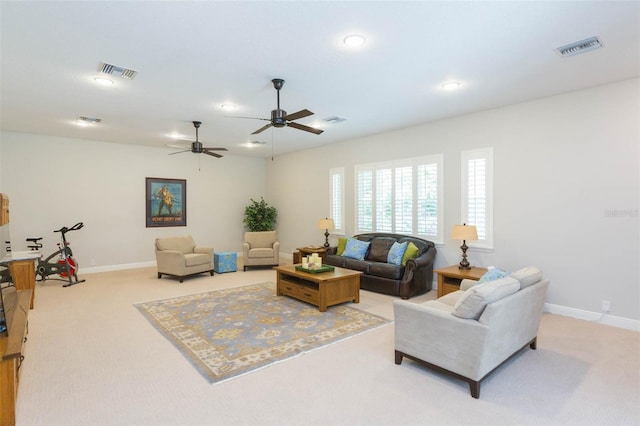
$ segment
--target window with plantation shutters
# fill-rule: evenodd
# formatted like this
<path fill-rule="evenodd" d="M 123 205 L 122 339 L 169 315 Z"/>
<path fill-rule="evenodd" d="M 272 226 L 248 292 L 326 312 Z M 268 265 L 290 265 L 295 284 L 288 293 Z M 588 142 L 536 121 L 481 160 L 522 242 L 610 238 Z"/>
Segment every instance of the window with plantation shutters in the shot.
<path fill-rule="evenodd" d="M 332 168 L 330 171 L 330 216 L 334 221 L 335 227 L 333 233 L 337 234 L 344 235 L 344 168 Z"/>
<path fill-rule="evenodd" d="M 398 161 L 355 166 L 356 188 L 356 232 L 387 232 L 418 236 L 437 242 L 442 242 L 442 191 L 443 157 L 442 154 Z"/>
<path fill-rule="evenodd" d="M 462 151 L 462 210 L 461 215 L 463 223 L 476 226 L 479 240 L 466 242 L 470 246 L 493 249 L 493 148 L 485 148 L 470 151 Z"/>

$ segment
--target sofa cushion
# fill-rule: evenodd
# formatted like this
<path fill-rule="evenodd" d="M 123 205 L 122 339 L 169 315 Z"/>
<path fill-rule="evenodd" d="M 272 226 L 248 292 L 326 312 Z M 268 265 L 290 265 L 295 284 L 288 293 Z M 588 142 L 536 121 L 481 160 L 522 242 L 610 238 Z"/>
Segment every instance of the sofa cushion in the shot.
<path fill-rule="evenodd" d="M 373 262 L 369 263 L 368 273 L 377 277 L 388 278 L 388 279 L 397 280 L 401 279 L 403 272 L 403 267 L 399 265 L 389 264 L 391 263 Z"/>
<path fill-rule="evenodd" d="M 517 279 L 520 283 L 521 289 L 529 286 L 536 283 L 542 279 L 542 272 L 539 268 L 530 266 L 521 269 L 510 274 L 510 277 Z"/>
<path fill-rule="evenodd" d="M 369 250 L 365 259 L 378 262 L 387 262 L 388 255 L 389 251 L 392 246 L 396 241 L 395 239 L 383 237 L 378 237 L 371 240 Z"/>
<path fill-rule="evenodd" d="M 419 250 L 419 249 L 413 242 L 409 241 L 406 249 L 402 259 L 402 265 L 405 266 L 407 261 L 414 258 L 418 256 Z"/>
<path fill-rule="evenodd" d="M 347 258 L 343 256 L 335 255 L 328 254 L 326 257 L 326 264 L 333 266 L 341 267 L 345 268 L 345 262 Z"/>
<path fill-rule="evenodd" d="M 344 252 L 347 240 L 347 238 L 341 237 L 342 238 L 338 238 L 338 244 L 336 252 L 336 255 L 341 256 L 343 253 Z"/>
<path fill-rule="evenodd" d="M 344 253 L 343 251 L 343 256 L 359 260 L 364 260 L 368 249 L 371 243 L 357 240 L 353 238 L 349 238 L 346 243 Z"/>
<path fill-rule="evenodd" d="M 481 284 L 487 282 L 492 281 L 509 276 L 509 273 L 498 268 L 491 268 L 478 280 L 478 284 Z"/>
<path fill-rule="evenodd" d="M 472 319 L 478 319 L 484 310 L 487 304 L 494 302 L 517 292 L 520 288 L 520 282 L 514 278 L 510 277 L 505 277 L 497 280 L 489 281 L 472 287 L 464 293 L 456 303 L 452 312 L 452 314 L 461 318 Z"/>
<path fill-rule="evenodd" d="M 353 259 L 353 258 L 344 257 L 345 260 L 344 265 L 345 268 L 349 269 L 363 272 L 365 274 L 369 274 L 369 267 L 371 263 L 369 261 Z"/>
<path fill-rule="evenodd" d="M 403 257 L 407 247 L 408 242 L 399 243 L 395 241 L 389 250 L 387 258 L 387 262 L 394 265 L 401 265 Z"/>

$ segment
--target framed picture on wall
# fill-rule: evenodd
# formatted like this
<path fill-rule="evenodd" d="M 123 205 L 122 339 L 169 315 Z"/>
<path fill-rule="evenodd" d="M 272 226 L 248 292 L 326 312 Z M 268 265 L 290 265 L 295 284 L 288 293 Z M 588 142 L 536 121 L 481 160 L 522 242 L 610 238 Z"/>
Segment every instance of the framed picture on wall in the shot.
<path fill-rule="evenodd" d="M 186 184 L 186 180 L 178 179 L 158 178 L 146 177 L 146 227 L 157 227 L 186 226 L 187 222 Z"/>

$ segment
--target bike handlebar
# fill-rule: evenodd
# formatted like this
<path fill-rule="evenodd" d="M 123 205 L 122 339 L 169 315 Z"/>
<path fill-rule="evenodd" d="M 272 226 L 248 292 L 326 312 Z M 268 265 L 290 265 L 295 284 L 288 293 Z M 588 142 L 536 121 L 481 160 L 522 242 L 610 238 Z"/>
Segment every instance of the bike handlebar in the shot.
<path fill-rule="evenodd" d="M 65 226 L 64 226 L 58 230 L 54 230 L 54 232 L 60 232 L 64 234 L 64 233 L 81 229 L 84 225 L 83 226 L 83 222 L 78 222 L 70 228 L 68 228 Z"/>

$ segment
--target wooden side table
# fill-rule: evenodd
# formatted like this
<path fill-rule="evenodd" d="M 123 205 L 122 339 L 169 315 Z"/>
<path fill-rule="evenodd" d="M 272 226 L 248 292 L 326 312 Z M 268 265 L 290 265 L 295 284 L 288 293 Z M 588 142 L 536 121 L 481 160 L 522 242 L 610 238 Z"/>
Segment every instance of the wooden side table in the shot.
<path fill-rule="evenodd" d="M 306 256 L 316 253 L 321 257 L 323 263 L 327 262 L 326 261 L 326 249 L 322 246 L 309 246 L 297 248 L 298 252 L 293 253 L 293 264 L 297 264 L 301 263 L 301 257 Z"/>
<path fill-rule="evenodd" d="M 464 279 L 478 280 L 487 272 L 487 268 L 477 267 L 473 267 L 467 270 L 461 269 L 456 265 L 434 270 L 438 274 L 437 283 L 437 297 L 441 297 L 449 293 L 459 290 L 461 282 Z"/>

